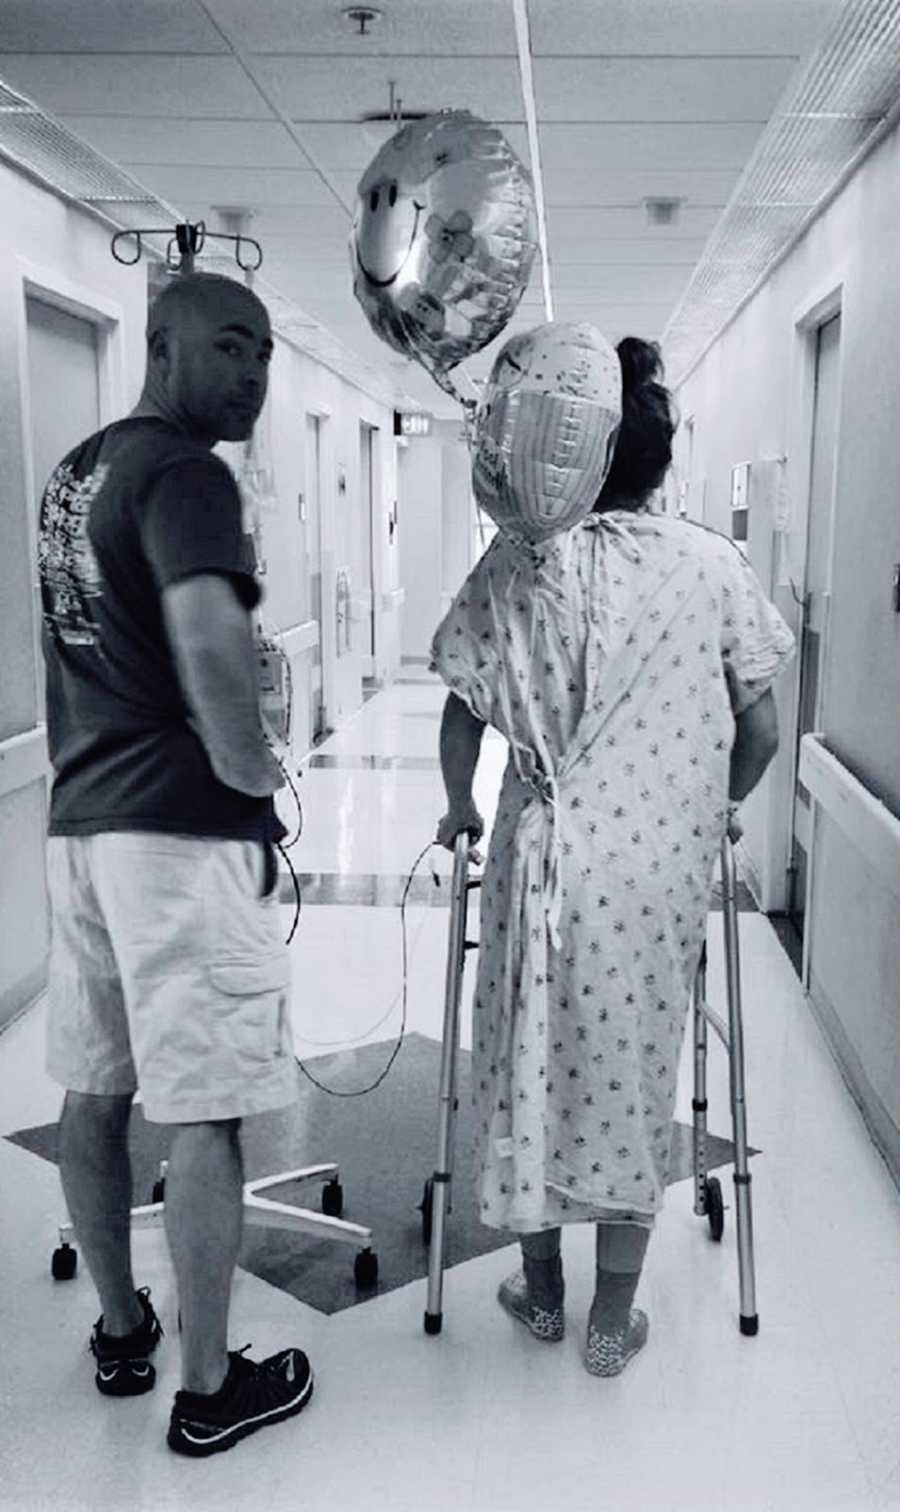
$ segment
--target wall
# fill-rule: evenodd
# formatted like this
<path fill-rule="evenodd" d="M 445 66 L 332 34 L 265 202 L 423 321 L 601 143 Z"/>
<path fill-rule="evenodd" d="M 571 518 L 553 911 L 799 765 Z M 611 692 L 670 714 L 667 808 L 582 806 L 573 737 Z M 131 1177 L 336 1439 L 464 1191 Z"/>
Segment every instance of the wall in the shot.
<path fill-rule="evenodd" d="M 780 584 L 765 583 L 796 634 L 800 622 L 788 579 L 803 583 L 811 407 L 809 338 L 795 323 L 838 288 L 842 312 L 842 364 L 837 463 L 831 620 L 823 677 L 823 729 L 829 749 L 894 812 L 900 814 L 897 711 L 900 706 L 900 617 L 891 606 L 893 564 L 900 562 L 900 522 L 895 481 L 900 474 L 900 430 L 896 415 L 900 378 L 900 348 L 890 335 L 900 327 L 900 270 L 895 259 L 900 229 L 900 133 L 894 131 L 882 142 L 706 356 L 676 395 L 683 415 L 695 417 L 691 500 L 705 479 L 705 521 L 728 533 L 731 464 L 788 454 L 789 529 Z M 900 1166 L 900 1023 L 896 1012 L 900 974 L 900 903 L 827 817 L 818 829 L 809 928 L 811 998 L 886 1154 Z M 745 845 L 761 873 L 786 856 L 793 760 L 797 663 L 776 689 L 782 744 L 772 771 L 747 806 Z M 755 529 L 763 565 L 769 522 L 750 509 L 751 558 Z"/>
<path fill-rule="evenodd" d="M 429 437 L 411 439 L 408 446 L 401 450 L 398 476 L 400 515 L 399 526 L 401 578 L 406 591 L 402 636 L 402 656 L 419 660 L 426 658 L 434 631 L 473 563 L 470 461 L 460 421 L 434 420 Z"/>
<path fill-rule="evenodd" d="M 442 575 L 441 523 L 442 445 L 439 435 L 412 438 L 398 455 L 398 536 L 400 579 L 406 591 L 401 624 L 401 650 L 404 659 L 421 660 L 427 658 L 431 638 L 440 618 Z"/>
<path fill-rule="evenodd" d="M 388 523 L 396 495 L 396 449 L 392 433 L 393 413 L 280 338 L 272 362 L 266 413 L 261 422 L 261 451 L 270 457 L 276 495 L 261 514 L 264 598 L 261 612 L 266 629 L 280 634 L 291 657 L 294 691 L 294 754 L 298 759 L 311 748 L 312 720 L 310 668 L 320 628 L 313 620 L 308 582 L 312 547 L 300 516 L 299 495 L 309 495 L 312 457 L 307 455 L 306 415 L 317 414 L 320 421 L 321 536 L 323 593 L 321 644 L 327 724 L 333 727 L 350 716 L 362 705 L 362 678 L 369 639 L 370 565 L 362 544 L 368 539 L 360 466 L 360 424 L 375 427 L 374 460 L 376 679 L 388 681 L 399 667 L 398 551 L 389 538 Z M 337 658 L 335 581 L 338 570 L 349 570 L 352 592 L 351 651 Z"/>
<path fill-rule="evenodd" d="M 47 784 L 46 744 L 38 720 L 33 593 L 35 574 L 33 527 L 36 497 L 45 480 L 32 478 L 25 328 L 25 278 L 75 312 L 96 316 L 106 330 L 102 411 L 107 419 L 136 397 L 140 383 L 145 303 L 144 272 L 119 266 L 109 254 L 109 232 L 94 219 L 73 210 L 0 162 L 0 411 L 0 454 L 4 458 L 0 502 L 0 618 L 5 645 L 0 664 L 0 841 L 3 855 L 16 861 L 0 871 L 0 1026 L 42 989 L 46 973 L 48 918 L 43 863 Z"/>
<path fill-rule="evenodd" d="M 462 439 L 462 424 L 455 422 L 439 422 L 442 450 L 442 614 L 446 611 L 474 564 L 475 556 L 474 527 L 474 502 L 471 490 L 471 462 L 467 444 Z"/>

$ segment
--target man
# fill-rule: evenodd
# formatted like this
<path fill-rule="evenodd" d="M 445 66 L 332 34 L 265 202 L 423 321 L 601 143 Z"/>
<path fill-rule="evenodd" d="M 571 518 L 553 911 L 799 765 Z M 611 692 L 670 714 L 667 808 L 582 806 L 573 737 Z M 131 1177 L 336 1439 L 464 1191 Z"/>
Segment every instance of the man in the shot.
<path fill-rule="evenodd" d="M 164 1214 L 181 1307 L 183 1383 L 173 1407 L 167 1443 L 178 1452 L 199 1456 L 229 1448 L 243 1435 L 300 1411 L 313 1393 L 307 1356 L 291 1347 L 259 1365 L 227 1350 L 228 1298 L 242 1230 L 241 1117 L 289 1105 L 297 1091 L 288 1021 L 288 963 L 277 908 L 274 844 L 283 834 L 271 797 L 283 780 L 261 732 L 250 611 L 260 594 L 245 555 L 239 494 L 226 464 L 210 451 L 217 441 L 248 439 L 263 406 L 273 345 L 266 308 L 247 288 L 219 275 L 191 274 L 168 285 L 149 311 L 146 381 L 136 409 L 71 451 L 50 477 L 42 502 L 40 544 L 49 745 L 54 777 L 49 819 L 48 872 L 52 913 L 48 1070 L 67 1090 L 60 1125 L 60 1170 L 68 1208 L 103 1307 L 91 1340 L 100 1392 L 123 1397 L 151 1389 L 156 1375 L 148 1358 L 162 1334 L 146 1288 L 135 1292 L 130 1255 L 131 1175 L 126 1138 L 133 1095 L 140 1087 L 145 1117 L 172 1128 Z"/>

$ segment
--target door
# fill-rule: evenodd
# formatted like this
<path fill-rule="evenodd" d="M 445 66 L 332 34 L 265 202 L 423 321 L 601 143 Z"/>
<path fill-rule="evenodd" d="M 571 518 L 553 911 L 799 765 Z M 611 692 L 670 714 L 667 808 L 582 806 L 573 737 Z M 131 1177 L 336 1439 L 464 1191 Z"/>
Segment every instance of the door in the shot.
<path fill-rule="evenodd" d="M 13 499 L 0 522 L 0 600 L 3 604 L 5 645 L 0 684 L 0 853 L 16 860 L 0 870 L 0 1027 L 40 992 L 45 984 L 49 935 L 44 863 L 48 791 L 43 730 L 45 716 L 44 677 L 39 631 L 41 621 L 36 549 L 38 510 L 46 478 L 65 453 L 99 427 L 99 354 L 97 328 L 88 320 L 77 318 L 36 297 L 25 300 L 27 366 L 25 376 L 29 397 L 33 497 Z"/>
<path fill-rule="evenodd" d="M 365 624 L 360 626 L 363 642 L 362 646 L 364 675 L 371 677 L 375 675 L 376 659 L 377 609 L 375 548 L 376 538 L 374 472 L 374 428 L 362 422 L 360 429 L 361 560 L 363 569 L 363 586 L 368 608 Z"/>
<path fill-rule="evenodd" d="M 34 296 L 26 299 L 28 375 L 34 496 L 31 506 L 30 528 L 32 544 L 31 574 L 36 628 L 40 628 L 41 614 L 36 555 L 37 534 L 41 496 L 50 473 L 66 453 L 100 427 L 99 343 L 97 326 L 89 320 L 71 314 Z M 36 643 L 38 694 L 38 722 L 44 721 L 44 672 L 38 632 Z"/>
<path fill-rule="evenodd" d="M 800 641 L 799 686 L 796 757 L 803 734 L 822 728 L 821 688 L 831 589 L 831 547 L 833 528 L 839 387 L 841 316 L 837 314 L 819 327 L 816 336 L 815 380 L 802 623 Z M 788 892 L 788 914 L 802 940 L 808 861 L 811 845 L 812 813 L 809 793 L 796 775 L 793 799 L 792 848 Z"/>
<path fill-rule="evenodd" d="M 321 423 L 319 415 L 306 414 L 306 507 L 305 530 L 306 575 L 308 586 L 308 615 L 318 626 L 318 642 L 310 659 L 310 708 L 312 712 L 312 738 L 314 743 L 325 736 L 324 657 L 321 493 Z"/>

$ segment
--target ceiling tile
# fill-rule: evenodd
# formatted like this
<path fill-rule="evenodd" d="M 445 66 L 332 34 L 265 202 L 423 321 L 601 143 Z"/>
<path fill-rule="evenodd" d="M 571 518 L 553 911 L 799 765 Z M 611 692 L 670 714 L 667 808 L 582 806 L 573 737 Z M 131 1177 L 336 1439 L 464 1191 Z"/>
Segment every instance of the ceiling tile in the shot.
<path fill-rule="evenodd" d="M 659 124 L 610 123 L 578 125 L 541 122 L 539 132 L 539 143 L 543 171 L 553 173 L 574 161 L 599 163 L 614 170 L 679 169 L 730 169 L 741 171 L 764 128 L 758 123 L 683 123 Z"/>
<path fill-rule="evenodd" d="M 693 260 L 680 265 L 639 265 L 623 262 L 618 265 L 599 266 L 563 264 L 553 267 L 553 291 L 555 300 L 582 298 L 588 300 L 597 298 L 645 301 L 674 301 L 680 295 L 688 281 L 693 267 Z"/>
<path fill-rule="evenodd" d="M 252 0 L 206 0 L 209 9 L 235 43 L 255 52 L 314 54 L 348 54 L 357 58 L 382 54 L 389 57 L 413 54 L 443 54 L 452 56 L 516 54 L 516 42 L 511 0 L 387 0 L 381 0 L 382 20 L 363 37 L 343 14 L 344 0 L 339 5 L 327 0 Z"/>
<path fill-rule="evenodd" d="M 645 54 L 700 55 L 806 53 L 816 44 L 839 10 L 843 0 L 639 0 L 602 0 L 565 0 L 564 4 L 530 4 L 529 11 L 532 48 L 535 55 Z"/>
<path fill-rule="evenodd" d="M 795 69 L 795 58 L 755 58 L 717 59 L 714 68 L 708 59 L 660 58 L 568 57 L 535 59 L 534 80 L 537 115 L 543 121 L 641 121 L 645 122 L 700 121 L 747 121 L 766 123 Z"/>
<path fill-rule="evenodd" d="M 313 171 L 264 169 L 160 166 L 148 164 L 131 166 L 123 159 L 124 166 L 157 194 L 188 211 L 192 205 L 244 207 L 248 209 L 304 207 L 334 206 L 334 198 L 319 176 Z"/>
<path fill-rule="evenodd" d="M 678 224 L 662 227 L 648 226 L 643 208 L 559 208 L 547 210 L 548 249 L 551 261 L 557 248 L 581 248 L 584 255 L 598 240 L 635 237 L 644 234 L 650 239 L 656 233 L 668 240 L 706 238 L 714 226 L 720 213 L 717 207 L 706 209 L 688 206 L 681 208 Z"/>
<path fill-rule="evenodd" d="M 457 58 L 427 57 L 400 59 L 393 57 L 324 59 L 320 57 L 257 57 L 253 59 L 254 72 L 274 98 L 280 110 L 298 122 L 356 120 L 366 112 L 387 111 L 390 103 L 389 81 L 393 79 L 404 109 L 419 111 L 438 111 L 446 108 L 467 109 L 488 119 L 523 121 L 524 115 L 518 63 L 512 58 L 469 58 L 464 69 Z M 340 86 L 336 89 L 336 74 L 340 74 Z"/>
<path fill-rule="evenodd" d="M 0 35 L 5 52 L 96 53 L 110 52 L 199 53 L 221 53 L 228 47 L 199 5 L 192 3 L 174 3 L 170 0 L 3 0 Z"/>
<path fill-rule="evenodd" d="M 232 120 L 236 118 L 271 119 L 271 112 L 233 57 L 105 55 L 17 54 L 0 53 L 0 78 L 33 99 L 51 115 L 83 113 L 108 115 L 165 117 L 175 115 Z"/>
<path fill-rule="evenodd" d="M 602 239 L 591 246 L 579 241 L 564 248 L 556 244 L 551 255 L 554 281 L 560 269 L 565 268 L 574 272 L 581 268 L 595 269 L 607 266 L 667 265 L 678 264 L 692 267 L 700 256 L 706 243 L 706 237 L 676 239 L 665 236 L 651 236 L 648 228 L 644 234 L 618 239 Z"/>
<path fill-rule="evenodd" d="M 382 146 L 394 133 L 394 129 L 388 125 L 349 123 L 300 122 L 294 122 L 297 134 L 317 164 L 328 171 L 355 177 L 353 181 L 353 193 L 358 180 Z M 526 128 L 515 123 L 499 123 L 504 136 L 513 150 L 526 165 L 530 162 Z"/>
<path fill-rule="evenodd" d="M 67 128 L 116 161 L 133 165 L 153 164 L 175 166 L 196 166 L 251 168 L 303 167 L 302 152 L 282 124 L 276 121 L 193 120 L 178 117 L 150 119 L 76 114 L 59 117 Z"/>
<path fill-rule="evenodd" d="M 544 170 L 544 196 L 547 207 L 567 207 L 581 205 L 635 205 L 652 196 L 677 197 L 698 205 L 725 205 L 739 177 L 738 168 L 698 170 L 674 167 L 656 167 L 633 171 L 620 171 L 604 162 L 586 162 L 574 159 Z"/>

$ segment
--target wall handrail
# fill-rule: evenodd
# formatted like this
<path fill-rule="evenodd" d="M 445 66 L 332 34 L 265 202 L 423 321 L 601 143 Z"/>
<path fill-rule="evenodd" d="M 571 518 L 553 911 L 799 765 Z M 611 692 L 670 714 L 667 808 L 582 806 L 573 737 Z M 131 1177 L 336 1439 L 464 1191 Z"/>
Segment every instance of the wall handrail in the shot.
<path fill-rule="evenodd" d="M 50 775 L 46 727 L 43 723 L 0 741 L 0 797 L 4 797 Z"/>
<path fill-rule="evenodd" d="M 800 745 L 799 778 L 815 800 L 877 871 L 897 898 L 900 899 L 900 819 L 826 747 L 822 733 L 814 732 L 803 735 Z"/>

